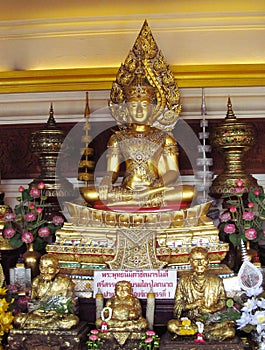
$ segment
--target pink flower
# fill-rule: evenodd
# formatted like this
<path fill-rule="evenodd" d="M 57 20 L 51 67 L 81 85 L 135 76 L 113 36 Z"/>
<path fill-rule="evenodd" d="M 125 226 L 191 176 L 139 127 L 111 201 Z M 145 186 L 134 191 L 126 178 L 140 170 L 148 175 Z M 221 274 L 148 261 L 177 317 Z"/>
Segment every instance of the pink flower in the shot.
<path fill-rule="evenodd" d="M 229 212 L 226 212 L 222 214 L 221 213 L 220 218 L 219 216 L 221 222 L 226 222 L 230 220 L 231 220 L 231 216 Z"/>
<path fill-rule="evenodd" d="M 236 207 L 235 206 L 231 206 L 229 210 L 230 210 L 231 213 L 233 213 L 237 211 Z"/>
<path fill-rule="evenodd" d="M 16 214 L 12 213 L 6 213 L 4 217 L 5 220 L 8 221 L 12 221 L 16 216 Z"/>
<path fill-rule="evenodd" d="M 150 337 L 155 335 L 156 333 L 155 332 L 151 330 L 147 330 L 146 332 L 146 336 L 147 335 Z"/>
<path fill-rule="evenodd" d="M 18 291 L 18 290 L 17 286 L 13 284 L 9 284 L 7 287 L 10 293 L 17 293 Z"/>
<path fill-rule="evenodd" d="M 24 296 L 22 295 L 21 297 L 20 295 L 17 301 L 18 305 L 23 306 L 27 306 L 30 299 L 30 297 L 26 295 Z"/>
<path fill-rule="evenodd" d="M 52 221 L 55 225 L 59 225 L 63 224 L 64 220 L 62 216 L 54 216 Z"/>
<path fill-rule="evenodd" d="M 45 186 L 44 182 L 40 182 L 38 185 L 38 189 L 42 189 L 41 190 L 45 188 Z"/>
<path fill-rule="evenodd" d="M 21 237 L 22 241 L 26 243 L 32 243 L 34 239 L 33 234 L 30 232 L 24 232 Z"/>
<path fill-rule="evenodd" d="M 47 227 L 43 227 L 38 230 L 38 235 L 43 238 L 46 237 L 48 237 L 50 234 L 50 229 Z"/>
<path fill-rule="evenodd" d="M 224 232 L 230 234 L 234 233 L 236 230 L 236 228 L 234 224 L 226 224 L 224 227 Z"/>
<path fill-rule="evenodd" d="M 44 208 L 39 207 L 35 209 L 37 210 L 36 211 L 40 214 L 42 213 L 43 209 Z"/>
<path fill-rule="evenodd" d="M 149 337 L 145 339 L 145 343 L 151 343 L 153 340 L 153 338 Z"/>
<path fill-rule="evenodd" d="M 25 216 L 25 220 L 29 222 L 31 222 L 35 220 L 36 220 L 36 215 L 33 213 L 26 213 Z"/>
<path fill-rule="evenodd" d="M 91 341 L 95 341 L 99 339 L 100 338 L 96 335 L 93 335 L 93 334 L 89 336 L 89 338 Z"/>
<path fill-rule="evenodd" d="M 22 192 L 26 189 L 22 186 L 19 186 L 18 189 L 19 192 Z"/>
<path fill-rule="evenodd" d="M 249 208 L 253 208 L 254 204 L 253 202 L 249 202 L 248 205 Z"/>
<path fill-rule="evenodd" d="M 254 240 L 257 236 L 257 232 L 254 228 L 250 228 L 246 230 L 245 233 L 246 238 L 250 240 Z"/>
<path fill-rule="evenodd" d="M 13 237 L 15 235 L 16 231 L 11 227 L 7 228 L 6 228 L 3 233 L 5 238 L 9 239 Z"/>
<path fill-rule="evenodd" d="M 251 212 L 245 211 L 247 212 L 244 212 L 242 216 L 244 220 L 250 221 L 254 219 L 254 214 Z"/>
<path fill-rule="evenodd" d="M 245 192 L 245 189 L 243 188 L 237 187 L 235 188 L 234 189 L 234 194 L 241 194 Z"/>
<path fill-rule="evenodd" d="M 257 190 L 257 189 L 253 191 L 254 195 L 259 196 L 260 193 L 259 190 Z"/>
<path fill-rule="evenodd" d="M 35 207 L 34 203 L 30 202 L 32 203 L 29 203 L 29 209 L 34 209 Z"/>
<path fill-rule="evenodd" d="M 243 184 L 243 180 L 242 179 L 238 179 L 236 182 L 237 186 L 241 187 Z"/>
<path fill-rule="evenodd" d="M 263 230 L 264 238 L 265 236 L 265 230 Z"/>
<path fill-rule="evenodd" d="M 91 330 L 91 334 L 96 335 L 100 332 L 96 329 L 92 329 L 94 330 Z"/>
<path fill-rule="evenodd" d="M 40 190 L 36 188 L 32 188 L 30 191 L 30 196 L 34 198 L 39 198 L 41 193 L 40 194 Z"/>

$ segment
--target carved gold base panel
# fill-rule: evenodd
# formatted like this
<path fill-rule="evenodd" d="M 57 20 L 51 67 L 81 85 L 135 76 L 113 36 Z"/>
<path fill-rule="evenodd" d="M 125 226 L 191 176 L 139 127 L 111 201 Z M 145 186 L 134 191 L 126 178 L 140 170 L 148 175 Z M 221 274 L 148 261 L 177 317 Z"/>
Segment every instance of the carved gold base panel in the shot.
<path fill-rule="evenodd" d="M 81 350 L 86 349 L 85 344 L 88 332 L 88 328 L 86 322 L 81 322 L 78 326 L 70 330 L 63 330 L 63 331 L 48 329 L 50 330 L 42 329 L 44 330 L 24 329 L 15 329 L 11 330 L 8 339 L 9 348 L 7 349 L 14 350 Z"/>
<path fill-rule="evenodd" d="M 130 350 L 139 350 L 139 343 L 141 339 L 141 337 L 146 333 L 142 332 L 126 332 L 110 331 L 112 332 L 103 333 L 101 336 L 104 342 L 100 349 L 119 350 L 119 349 Z"/>
<path fill-rule="evenodd" d="M 225 257 L 229 248 L 228 244 L 219 241 L 218 230 L 210 219 L 205 216 L 209 203 L 184 210 L 163 210 L 155 212 L 120 212 L 97 210 L 76 204 L 70 203 L 68 207 L 71 218 L 70 222 L 65 223 L 63 227 L 56 232 L 56 242 L 46 246 L 47 252 L 56 255 L 59 261 L 61 273 L 71 275 L 76 285 L 76 290 L 79 296 L 87 297 L 87 293 L 92 294 L 93 288 L 93 278 L 95 270 L 104 269 L 158 269 L 166 267 L 181 270 L 189 270 L 189 253 L 192 248 L 199 245 L 207 248 L 211 266 L 218 268 L 219 273 L 223 273 L 220 263 Z M 228 275 L 232 271 L 226 271 Z"/>
<path fill-rule="evenodd" d="M 158 269 L 162 268 L 167 265 L 166 261 L 161 261 L 157 258 L 155 244 L 156 246 L 156 233 L 154 230 L 148 231 L 136 230 L 124 229 L 117 232 L 117 246 L 115 258 L 112 260 L 107 262 L 108 267 L 111 269 Z"/>

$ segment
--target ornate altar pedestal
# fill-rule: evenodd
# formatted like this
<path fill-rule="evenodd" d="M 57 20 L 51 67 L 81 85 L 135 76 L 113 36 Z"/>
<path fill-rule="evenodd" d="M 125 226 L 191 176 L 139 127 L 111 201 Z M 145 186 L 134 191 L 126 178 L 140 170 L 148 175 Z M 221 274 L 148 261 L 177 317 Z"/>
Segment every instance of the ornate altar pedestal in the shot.
<path fill-rule="evenodd" d="M 172 335 L 168 332 L 161 337 L 159 349 L 168 350 L 199 350 L 203 349 L 205 350 L 209 349 L 220 350 L 243 350 L 245 349 L 244 345 L 240 339 L 241 338 L 235 337 L 234 339 L 221 341 L 222 342 L 213 342 L 197 343 L 193 341 L 190 337 L 182 337 L 176 340 L 172 340 Z"/>
<path fill-rule="evenodd" d="M 86 322 L 80 322 L 78 326 L 70 330 L 57 330 L 23 329 L 15 329 L 11 330 L 8 339 L 9 349 L 12 350 L 82 350 L 87 349 L 86 344 L 85 346 L 88 330 Z"/>
<path fill-rule="evenodd" d="M 139 350 L 139 345 L 140 339 L 143 333 L 137 332 L 130 333 L 122 332 L 114 332 L 112 333 L 106 333 L 105 337 L 102 338 L 104 342 L 100 347 L 101 350 L 107 350 L 105 349 L 112 350 Z"/>

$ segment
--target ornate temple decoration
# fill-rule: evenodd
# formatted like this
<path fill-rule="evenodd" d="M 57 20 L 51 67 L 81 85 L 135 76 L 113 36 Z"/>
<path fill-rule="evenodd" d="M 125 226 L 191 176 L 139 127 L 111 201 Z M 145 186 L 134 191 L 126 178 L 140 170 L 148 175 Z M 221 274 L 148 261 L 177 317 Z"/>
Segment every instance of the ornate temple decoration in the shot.
<path fill-rule="evenodd" d="M 92 159 L 94 152 L 93 148 L 89 146 L 90 141 L 91 143 L 91 138 L 89 134 L 90 129 L 90 125 L 89 120 L 90 112 L 88 98 L 88 92 L 86 92 L 86 100 L 85 111 L 84 115 L 85 119 L 84 130 L 85 134 L 82 138 L 82 140 L 85 146 L 81 151 L 82 158 L 81 159 L 79 164 L 78 173 L 78 180 L 83 181 L 85 181 L 86 186 L 93 181 L 94 177 L 93 172 L 94 166 L 94 162 Z"/>
<path fill-rule="evenodd" d="M 70 193 L 72 193 L 72 186 L 69 181 L 61 176 L 59 181 L 59 173 L 56 169 L 56 164 L 58 155 L 65 137 L 64 132 L 58 127 L 54 117 L 53 105 L 51 103 L 48 121 L 41 130 L 32 133 L 31 144 L 32 152 L 38 156 L 41 167 L 41 172 L 38 178 L 34 179 L 30 185 L 32 186 L 36 185 L 42 180 L 45 184 L 45 194 L 48 198 L 47 203 L 49 203 L 50 207 L 45 209 L 45 217 L 47 220 L 51 220 L 53 216 L 58 214 L 61 210 L 57 197 L 59 191 L 61 196 L 67 198 Z"/>
<path fill-rule="evenodd" d="M 119 268 L 128 269 L 145 269 L 154 268 L 158 269 L 163 267 L 167 265 L 167 263 L 159 260 L 157 257 L 155 244 L 156 240 L 156 230 L 143 230 L 135 228 L 133 230 L 129 228 L 129 229 L 118 230 L 117 235 L 117 245 L 119 249 L 113 261 L 108 261 L 108 266 L 112 269 L 121 269 Z"/>
<path fill-rule="evenodd" d="M 256 132 L 253 124 L 241 121 L 239 121 L 233 111 L 230 97 L 229 96 L 227 106 L 227 112 L 226 117 L 222 123 L 214 128 L 211 134 L 211 145 L 224 154 L 225 162 L 223 172 L 215 178 L 210 189 L 210 194 L 213 196 L 219 196 L 224 193 L 233 192 L 233 190 L 236 186 L 236 181 L 242 178 L 245 188 L 245 192 L 247 192 L 253 187 L 258 187 L 257 180 L 252 175 L 248 174 L 245 167 L 244 158 L 245 153 L 255 144 Z"/>
<path fill-rule="evenodd" d="M 213 159 L 207 156 L 211 151 L 211 146 L 207 144 L 207 140 L 209 137 L 209 132 L 207 131 L 208 123 L 206 119 L 207 112 L 205 100 L 204 87 L 202 90 L 202 97 L 201 112 L 202 118 L 200 122 L 201 130 L 199 134 L 199 138 L 202 144 L 198 146 L 198 152 L 200 153 L 200 157 L 197 160 L 197 165 L 199 170 L 195 173 L 196 178 L 199 180 L 199 184 L 196 186 L 199 193 L 197 198 L 198 202 L 203 203 L 209 201 L 208 193 L 212 182 L 213 172 L 208 169 L 213 163 Z"/>
<path fill-rule="evenodd" d="M 9 242 L 10 241 L 2 236 L 2 231 L 4 227 L 5 222 L 4 217 L 6 213 L 8 213 L 12 212 L 12 208 L 4 203 L 4 199 L 5 193 L 0 191 L 0 244 L 1 250 L 9 250 L 14 249 L 10 246 Z"/>
<path fill-rule="evenodd" d="M 159 157 L 163 154 L 162 169 L 161 173 L 179 174 L 178 161 L 177 141 L 171 132 L 179 116 L 181 108 L 179 101 L 179 92 L 169 68 L 153 37 L 146 21 L 133 47 L 125 61 L 121 66 L 111 90 L 110 109 L 120 128 L 111 135 L 107 153 L 107 164 L 115 164 L 114 170 L 110 167 L 97 189 L 96 185 L 88 186 L 84 193 L 88 195 L 95 194 L 96 200 L 89 202 L 85 196 L 86 205 L 70 202 L 65 203 L 70 217 L 63 227 L 56 232 L 56 242 L 46 246 L 47 252 L 56 255 L 59 259 L 61 272 L 73 277 L 79 295 L 85 292 L 80 286 L 85 279 L 91 277 L 91 290 L 93 286 L 93 274 L 96 269 L 157 269 L 165 266 L 184 270 L 189 268 L 189 252 L 195 246 L 203 246 L 208 249 L 210 264 L 218 269 L 228 250 L 228 244 L 219 241 L 218 230 L 207 216 L 211 202 L 201 203 L 192 202 L 196 192 L 193 186 L 186 185 L 176 186 L 177 176 L 171 181 L 166 182 L 157 170 Z M 137 118 L 130 122 L 127 105 L 134 104 L 134 98 L 138 104 L 147 102 L 153 107 L 146 123 L 137 122 Z M 114 173 L 118 173 L 116 163 L 125 157 L 119 157 L 121 149 L 129 160 L 126 164 L 126 168 L 121 187 L 111 180 Z M 145 189 L 141 192 L 129 184 L 135 171 L 136 175 L 131 184 L 137 183 Z M 222 266 L 222 273 L 229 272 Z M 167 159 L 171 166 L 165 165 Z M 138 197 L 143 193 L 144 197 Z M 111 201 L 114 197 L 114 205 Z"/>
<path fill-rule="evenodd" d="M 157 46 L 147 22 L 145 21 L 132 49 L 129 53 L 124 63 L 120 67 L 115 81 L 112 86 L 110 97 L 110 106 L 114 117 L 119 125 L 121 125 L 128 122 L 124 104 L 126 101 L 126 95 L 129 93 L 141 94 L 143 88 L 146 89 L 149 87 L 143 87 L 143 80 L 146 85 L 151 85 L 156 91 L 156 108 L 153 117 L 154 123 L 152 125 L 159 129 L 168 130 L 173 129 L 181 110 L 181 105 L 179 101 L 180 95 L 174 76 L 165 60 L 164 56 Z"/>

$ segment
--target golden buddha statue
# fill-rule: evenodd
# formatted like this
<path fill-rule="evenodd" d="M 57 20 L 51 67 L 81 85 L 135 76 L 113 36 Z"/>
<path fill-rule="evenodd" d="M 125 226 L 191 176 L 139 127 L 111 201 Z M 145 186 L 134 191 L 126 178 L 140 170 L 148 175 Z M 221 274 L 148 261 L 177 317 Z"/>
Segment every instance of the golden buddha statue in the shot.
<path fill-rule="evenodd" d="M 115 295 L 106 302 L 106 306 L 103 310 L 103 318 L 96 320 L 96 325 L 99 329 L 101 327 L 102 323 L 105 319 L 104 313 L 107 312 L 108 314 L 106 318 L 107 320 L 107 326 L 109 331 L 120 332 L 128 332 L 141 331 L 147 329 L 147 321 L 142 316 L 142 310 L 140 302 L 138 298 L 133 295 L 132 286 L 129 281 L 118 281 L 115 286 Z"/>
<path fill-rule="evenodd" d="M 108 143 L 108 153 L 107 174 L 102 180 L 98 190 L 94 187 L 88 187 L 83 189 L 82 193 L 86 201 L 93 206 L 99 200 L 103 202 L 107 206 L 112 206 L 165 207 L 169 204 L 185 203 L 188 206 L 194 198 L 195 190 L 193 186 L 175 186 L 179 176 L 177 142 L 171 134 L 153 127 L 153 120 L 155 100 L 155 92 L 152 86 L 144 85 L 138 80 L 139 84 L 125 91 L 125 99 L 128 109 L 128 123 L 112 135 Z M 121 186 L 113 186 L 118 178 L 119 170 L 122 160 L 124 160 L 126 169 Z"/>
<path fill-rule="evenodd" d="M 13 321 L 16 328 L 44 329 L 48 328 L 57 329 L 70 329 L 79 323 L 79 318 L 72 313 L 75 305 L 74 285 L 70 278 L 66 276 L 59 275 L 58 261 L 56 257 L 49 254 L 44 254 L 40 260 L 40 275 L 35 278 L 32 283 L 31 294 L 31 299 L 29 305 L 29 312 L 18 314 Z M 62 306 L 64 310 L 62 313 Z M 70 309 L 66 306 L 69 305 Z"/>
<path fill-rule="evenodd" d="M 191 273 L 180 278 L 178 282 L 175 296 L 174 311 L 176 319 L 169 320 L 167 327 L 170 332 L 176 335 L 181 334 L 181 327 L 182 325 L 181 318 L 186 317 L 191 321 L 194 328 L 196 329 L 196 322 L 204 322 L 204 335 L 207 340 L 214 341 L 220 341 L 232 338 L 235 336 L 235 326 L 233 321 L 220 321 L 216 316 L 216 322 L 212 321 L 213 317 L 210 317 L 211 321 L 202 321 L 204 315 L 218 315 L 218 312 L 224 311 L 226 304 L 226 296 L 222 280 L 218 277 L 208 270 L 209 261 L 207 251 L 201 247 L 194 247 L 190 253 L 190 263 L 193 269 Z"/>
<path fill-rule="evenodd" d="M 110 109 L 119 126 L 119 130 L 112 135 L 108 143 L 107 162 L 107 173 L 97 188 L 90 186 L 81 189 L 81 193 L 88 204 L 93 207 L 101 200 L 107 207 L 134 206 L 142 208 L 149 207 L 167 207 L 173 204 L 177 207 L 189 207 L 195 196 L 195 187 L 178 183 L 179 179 L 178 152 L 177 142 L 171 132 L 180 112 L 179 95 L 172 73 L 168 70 L 161 54 L 151 63 L 152 53 L 147 49 L 143 53 L 143 47 L 136 47 L 130 53 L 125 63 L 121 68 L 112 87 Z M 119 175 L 120 165 L 124 160 L 125 166 L 125 171 L 121 185 L 115 185 Z M 157 66 L 156 75 L 149 72 Z M 160 84 L 159 72 L 164 84 Z"/>

